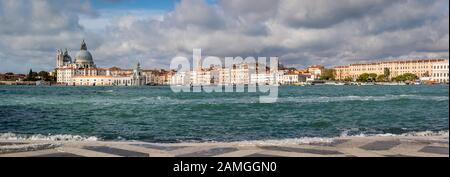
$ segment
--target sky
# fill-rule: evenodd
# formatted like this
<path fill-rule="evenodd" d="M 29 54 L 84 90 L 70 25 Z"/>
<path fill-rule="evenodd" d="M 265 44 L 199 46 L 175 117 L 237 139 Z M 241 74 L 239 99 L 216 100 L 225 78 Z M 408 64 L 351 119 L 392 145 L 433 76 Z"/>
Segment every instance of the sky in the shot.
<path fill-rule="evenodd" d="M 202 56 L 235 57 L 269 57 L 278 56 L 283 64 L 290 67 L 302 68 L 315 64 L 320 64 L 328 67 L 389 59 L 432 58 L 449 58 L 449 0 L 265 0 L 84 0 L 0 0 L 0 73 L 8 72 L 27 73 L 30 68 L 34 70 L 52 70 L 55 66 L 56 49 L 69 49 L 72 59 L 80 48 L 81 41 L 85 39 L 98 67 L 111 67 L 132 68 L 138 61 L 146 69 L 169 68 L 171 59 L 177 56 L 191 57 L 193 48 L 202 48 Z"/>

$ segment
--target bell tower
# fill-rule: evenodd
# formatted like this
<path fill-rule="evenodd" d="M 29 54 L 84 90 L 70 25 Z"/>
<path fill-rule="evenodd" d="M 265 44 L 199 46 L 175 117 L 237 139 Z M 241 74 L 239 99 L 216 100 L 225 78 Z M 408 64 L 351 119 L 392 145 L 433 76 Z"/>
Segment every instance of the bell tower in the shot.
<path fill-rule="evenodd" d="M 56 67 L 59 68 L 63 66 L 64 65 L 63 58 L 64 60 L 64 55 L 62 50 L 61 49 L 57 49 L 56 56 Z"/>

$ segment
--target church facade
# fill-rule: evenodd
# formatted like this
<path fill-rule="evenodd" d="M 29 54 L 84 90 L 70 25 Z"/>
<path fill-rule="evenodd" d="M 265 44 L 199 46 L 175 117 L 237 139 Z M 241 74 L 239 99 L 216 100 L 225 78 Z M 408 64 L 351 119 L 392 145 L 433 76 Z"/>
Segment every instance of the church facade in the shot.
<path fill-rule="evenodd" d="M 75 56 L 74 61 L 68 53 L 67 48 L 65 51 L 61 50 L 57 50 L 56 59 L 57 84 L 76 86 L 142 86 L 150 83 L 152 75 L 152 72 L 146 72 L 142 70 L 139 62 L 133 70 L 121 69 L 116 67 L 110 68 L 97 68 L 94 62 L 92 55 L 88 50 L 87 45 L 83 39 L 79 52 Z"/>

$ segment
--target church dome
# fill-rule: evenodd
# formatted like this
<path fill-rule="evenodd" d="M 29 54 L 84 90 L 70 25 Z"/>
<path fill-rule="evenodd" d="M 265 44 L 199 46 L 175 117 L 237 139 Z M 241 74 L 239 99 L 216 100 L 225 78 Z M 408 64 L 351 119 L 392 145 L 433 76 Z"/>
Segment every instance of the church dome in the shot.
<path fill-rule="evenodd" d="M 89 51 L 85 50 L 81 50 L 76 54 L 75 58 L 76 62 L 93 62 L 93 60 L 92 56 Z"/>
<path fill-rule="evenodd" d="M 80 51 L 76 54 L 75 58 L 75 62 L 81 64 L 89 63 L 92 64 L 93 62 L 93 58 L 91 54 L 87 49 L 87 46 L 84 40 L 82 42 Z"/>

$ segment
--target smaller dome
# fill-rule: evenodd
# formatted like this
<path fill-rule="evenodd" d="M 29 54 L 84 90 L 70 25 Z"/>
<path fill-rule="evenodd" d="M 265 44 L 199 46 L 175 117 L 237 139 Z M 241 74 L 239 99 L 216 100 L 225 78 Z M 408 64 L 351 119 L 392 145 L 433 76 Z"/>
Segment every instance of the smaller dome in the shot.
<path fill-rule="evenodd" d="M 71 62 L 72 61 L 70 56 L 64 56 L 63 58 L 63 62 Z"/>
<path fill-rule="evenodd" d="M 72 62 L 72 59 L 68 53 L 67 49 L 66 49 L 63 56 L 63 62 L 68 63 Z"/>

